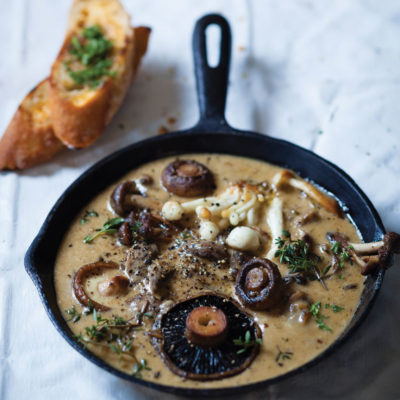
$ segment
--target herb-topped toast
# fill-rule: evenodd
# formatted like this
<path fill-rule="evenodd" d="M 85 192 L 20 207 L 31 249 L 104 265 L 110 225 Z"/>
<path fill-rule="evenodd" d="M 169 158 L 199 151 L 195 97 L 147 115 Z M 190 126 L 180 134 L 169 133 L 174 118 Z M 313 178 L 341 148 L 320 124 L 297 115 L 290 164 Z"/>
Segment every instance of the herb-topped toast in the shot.
<path fill-rule="evenodd" d="M 0 141 L 0 169 L 24 169 L 48 160 L 66 146 L 72 148 L 80 148 L 87 147 L 97 139 L 119 108 L 137 71 L 141 59 L 146 51 L 150 29 L 145 27 L 131 28 L 129 17 L 118 0 L 75 0 L 70 13 L 65 41 L 59 54 L 52 67 L 50 77 L 38 84 L 23 100 Z"/>
<path fill-rule="evenodd" d="M 129 17 L 118 0 L 75 0 L 70 15 L 66 39 L 58 56 L 52 67 L 50 78 L 50 104 L 52 124 L 56 135 L 66 146 L 74 148 L 84 148 L 93 143 L 100 135 L 119 107 L 128 89 L 137 68 L 138 61 L 146 50 L 148 36 L 150 32 L 149 28 L 131 29 Z"/>

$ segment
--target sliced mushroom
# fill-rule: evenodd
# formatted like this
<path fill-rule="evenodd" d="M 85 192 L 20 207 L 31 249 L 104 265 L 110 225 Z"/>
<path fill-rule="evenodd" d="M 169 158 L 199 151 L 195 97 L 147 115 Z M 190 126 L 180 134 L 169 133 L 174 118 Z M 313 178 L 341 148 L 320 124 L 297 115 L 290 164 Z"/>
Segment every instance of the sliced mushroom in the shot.
<path fill-rule="evenodd" d="M 210 170 L 202 164 L 192 160 L 176 160 L 168 165 L 162 172 L 161 181 L 165 188 L 170 192 L 177 195 L 185 197 L 191 197 L 201 195 L 205 195 L 212 191 L 215 187 L 214 179 Z"/>
<path fill-rule="evenodd" d="M 326 194 L 317 189 L 316 187 L 308 182 L 301 180 L 296 178 L 294 173 L 289 170 L 283 170 L 276 174 L 273 179 L 273 183 L 276 188 L 282 188 L 286 185 L 292 186 L 294 188 L 301 190 L 323 207 L 330 212 L 342 218 L 344 217 L 343 211 L 337 201 L 333 197 Z"/>
<path fill-rule="evenodd" d="M 193 255 L 207 259 L 213 261 L 219 261 L 227 259 L 228 254 L 225 248 L 222 244 L 215 242 L 202 240 L 196 241 L 192 240 L 184 243 L 182 247 L 184 251 Z"/>
<path fill-rule="evenodd" d="M 276 239 L 282 235 L 283 227 L 283 211 L 282 200 L 278 197 L 274 197 L 269 208 L 267 216 L 267 222 L 270 228 L 272 238 L 270 250 L 267 254 L 266 258 L 271 259 L 275 257 L 275 254 L 278 248 L 276 241 Z"/>
<path fill-rule="evenodd" d="M 295 224 L 297 226 L 302 226 L 319 219 L 319 212 L 318 214 L 317 210 L 310 210 L 303 215 L 297 218 Z"/>
<path fill-rule="evenodd" d="M 160 241 L 167 242 L 173 239 L 173 235 L 179 232 L 179 227 L 175 224 L 155 214 L 148 211 L 141 212 L 139 217 L 140 225 L 138 232 L 141 237 L 148 241 Z"/>
<path fill-rule="evenodd" d="M 192 310 L 188 315 L 186 319 L 186 328 L 185 335 L 190 342 L 202 347 L 215 347 L 221 344 L 226 338 L 228 331 L 228 322 L 227 317 L 223 311 L 215 307 L 205 306 L 201 306 Z"/>
<path fill-rule="evenodd" d="M 143 281 L 147 274 L 149 266 L 158 253 L 158 247 L 154 244 L 149 244 L 143 241 L 139 241 L 132 246 L 127 252 L 126 258 L 123 264 L 126 272 L 129 276 L 130 280 L 133 284 Z"/>
<path fill-rule="evenodd" d="M 345 236 L 337 232 L 327 232 L 327 238 L 332 242 L 339 242 L 344 249 L 345 247 L 353 261 L 360 266 L 362 275 L 366 275 L 374 271 L 378 266 L 382 268 L 389 268 L 392 254 L 400 252 L 400 235 L 394 232 L 385 233 L 383 240 L 375 242 L 357 244 L 359 243 L 350 243 Z M 369 254 L 371 253 L 377 254 L 378 255 L 361 256 L 364 254 Z"/>
<path fill-rule="evenodd" d="M 98 289 L 99 293 L 103 296 L 114 296 L 119 295 L 126 291 L 130 282 L 128 278 L 122 275 L 117 275 L 98 284 Z"/>
<path fill-rule="evenodd" d="M 87 264 L 79 268 L 75 275 L 73 283 L 73 288 L 75 296 L 79 303 L 86 307 L 92 306 L 98 311 L 106 311 L 110 309 L 110 307 L 101 304 L 91 299 L 85 290 L 84 285 L 84 281 L 89 274 L 94 274 L 99 272 L 103 269 L 118 269 L 118 264 L 111 262 L 104 262 L 98 261 L 98 262 Z"/>
<path fill-rule="evenodd" d="M 311 316 L 310 311 L 311 302 L 306 294 L 302 291 L 295 291 L 289 298 L 289 311 L 290 315 L 289 320 L 294 321 L 303 325 L 307 323 Z"/>
<path fill-rule="evenodd" d="M 265 310 L 273 307 L 279 303 L 282 299 L 285 285 L 278 268 L 274 263 L 267 259 L 259 258 L 253 258 L 241 267 L 237 275 L 235 290 L 238 297 L 244 305 L 254 310 Z"/>
<path fill-rule="evenodd" d="M 169 369 L 174 373 L 184 378 L 204 381 L 209 380 L 221 379 L 238 374 L 247 369 L 258 353 L 259 349 L 259 344 L 257 339 L 261 339 L 261 331 L 255 322 L 232 300 L 222 295 L 212 293 L 198 296 L 177 304 L 158 318 L 153 328 L 161 334 L 153 336 L 153 342 L 158 352 Z M 239 348 L 233 341 L 240 338 L 244 339 L 245 334 L 253 345 L 246 348 L 243 352 L 239 352 Z"/>

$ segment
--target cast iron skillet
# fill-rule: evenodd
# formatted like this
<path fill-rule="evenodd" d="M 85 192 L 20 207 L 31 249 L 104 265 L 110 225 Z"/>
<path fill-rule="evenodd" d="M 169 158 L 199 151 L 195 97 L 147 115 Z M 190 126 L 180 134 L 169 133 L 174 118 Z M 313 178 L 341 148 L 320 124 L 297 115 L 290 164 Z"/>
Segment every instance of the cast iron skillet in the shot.
<path fill-rule="evenodd" d="M 338 339 L 327 350 L 310 362 L 293 371 L 278 377 L 259 383 L 237 387 L 218 389 L 195 389 L 178 388 L 144 381 L 116 370 L 88 351 L 83 349 L 74 339 L 57 305 L 53 276 L 56 254 L 61 241 L 72 220 L 93 197 L 131 170 L 143 164 L 158 158 L 185 153 L 224 153 L 258 159 L 291 169 L 321 185 L 338 197 L 344 208 L 351 216 L 366 241 L 380 240 L 385 232 L 379 216 L 370 201 L 357 185 L 344 171 L 310 151 L 288 142 L 252 132 L 233 129 L 227 123 L 224 116 L 231 48 L 231 35 L 228 23 L 222 16 L 213 14 L 204 16 L 196 24 L 193 37 L 194 62 L 200 113 L 200 119 L 196 126 L 191 129 L 167 134 L 131 145 L 103 159 L 80 176 L 63 194 L 52 209 L 25 256 L 25 267 L 37 288 L 45 309 L 56 328 L 71 346 L 92 362 L 119 377 L 152 388 L 177 394 L 206 396 L 232 394 L 252 390 L 287 379 L 307 369 L 324 358 L 335 349 L 352 333 L 368 313 L 379 290 L 384 274 L 383 269 L 367 278 L 359 306 L 349 325 Z M 221 32 L 220 57 L 219 64 L 213 68 L 207 64 L 205 30 L 211 24 L 217 25 Z"/>

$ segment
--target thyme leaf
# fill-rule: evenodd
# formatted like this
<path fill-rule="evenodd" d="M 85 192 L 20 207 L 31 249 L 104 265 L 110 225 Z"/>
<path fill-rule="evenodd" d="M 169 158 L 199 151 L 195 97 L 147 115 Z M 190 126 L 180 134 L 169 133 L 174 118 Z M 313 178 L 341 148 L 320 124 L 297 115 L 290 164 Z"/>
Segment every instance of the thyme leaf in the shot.
<path fill-rule="evenodd" d="M 343 308 L 345 307 L 342 307 L 337 305 L 329 304 L 325 304 L 325 309 L 327 309 L 331 308 L 335 314 L 336 313 L 340 312 L 345 309 Z"/>
<path fill-rule="evenodd" d="M 97 217 L 100 215 L 95 211 L 94 210 L 90 211 L 86 210 L 84 215 L 83 216 L 80 221 L 80 225 L 81 223 L 82 225 L 88 222 L 89 221 L 89 217 Z"/>
<path fill-rule="evenodd" d="M 278 346 L 278 353 L 275 359 L 275 360 L 278 364 L 282 361 L 291 359 L 293 355 L 293 352 L 287 351 L 288 352 L 283 351 L 282 352 Z"/>
<path fill-rule="evenodd" d="M 251 339 L 251 332 L 247 330 L 244 336 L 244 340 L 243 341 L 241 336 L 237 339 L 233 340 L 234 345 L 242 347 L 235 353 L 240 354 L 244 353 L 247 349 L 253 347 L 257 345 L 261 345 L 262 344 L 262 340 L 261 338 L 257 338 L 254 340 Z"/>
<path fill-rule="evenodd" d="M 133 375 L 137 378 L 141 379 L 142 377 L 142 371 L 147 370 L 151 370 L 151 368 L 147 365 L 147 361 L 145 359 L 141 359 L 140 363 L 136 363 L 134 364 Z"/>
<path fill-rule="evenodd" d="M 316 302 L 310 305 L 310 312 L 313 316 L 316 322 L 319 329 L 328 331 L 332 332 L 332 329 L 329 327 L 324 323 L 324 319 L 328 318 L 328 317 L 322 314 L 321 311 L 321 306 L 322 308 L 321 302 Z"/>
<path fill-rule="evenodd" d="M 92 235 L 90 235 L 86 236 L 83 240 L 83 242 L 87 244 L 90 243 L 96 238 L 103 235 L 111 235 L 117 232 L 117 228 L 124 222 L 124 219 L 119 217 L 118 217 L 107 220 L 103 225 L 103 228 L 97 230 L 97 232 Z"/>

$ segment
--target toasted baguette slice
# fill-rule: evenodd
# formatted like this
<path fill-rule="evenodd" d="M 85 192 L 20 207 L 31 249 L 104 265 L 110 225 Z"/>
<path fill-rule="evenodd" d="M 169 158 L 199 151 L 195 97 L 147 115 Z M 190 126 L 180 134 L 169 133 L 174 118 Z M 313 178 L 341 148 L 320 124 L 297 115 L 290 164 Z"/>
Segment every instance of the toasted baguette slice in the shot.
<path fill-rule="evenodd" d="M 41 162 L 47 161 L 51 158 L 64 147 L 60 140 L 55 136 L 49 117 L 50 111 L 48 105 L 48 99 L 50 86 L 47 78 L 40 83 L 25 97 L 13 117 L 8 127 L 0 141 L 0 170 L 7 169 L 25 169 Z"/>
<path fill-rule="evenodd" d="M 119 108 L 131 84 L 135 77 L 141 60 L 146 52 L 150 33 L 151 33 L 151 29 L 146 27 L 139 27 L 135 28 L 132 28 L 133 34 L 133 48 L 130 65 L 130 72 L 126 71 L 123 82 L 119 85 L 115 80 L 114 85 L 114 90 L 111 98 L 110 105 L 106 118 L 106 123 L 108 124 Z"/>
<path fill-rule="evenodd" d="M 130 18 L 118 0 L 75 0 L 70 13 L 66 39 L 58 56 L 52 67 L 50 78 L 50 112 L 55 135 L 67 146 L 73 148 L 84 148 L 93 143 L 100 135 L 109 121 L 118 109 L 131 83 L 134 71 L 133 62 L 138 58 L 135 54 L 135 32 L 130 25 Z M 110 57 L 112 61 L 111 71 L 115 73 L 114 77 L 106 76 L 101 79 L 101 84 L 96 88 L 92 88 L 88 85 L 78 85 L 69 75 L 63 63 L 72 59 L 68 48 L 72 37 L 80 35 L 84 27 L 97 25 L 101 27 L 105 37 L 113 43 L 112 53 Z M 141 41 L 146 36 L 142 33 L 139 37 Z M 145 40 L 147 44 L 148 33 Z"/>

